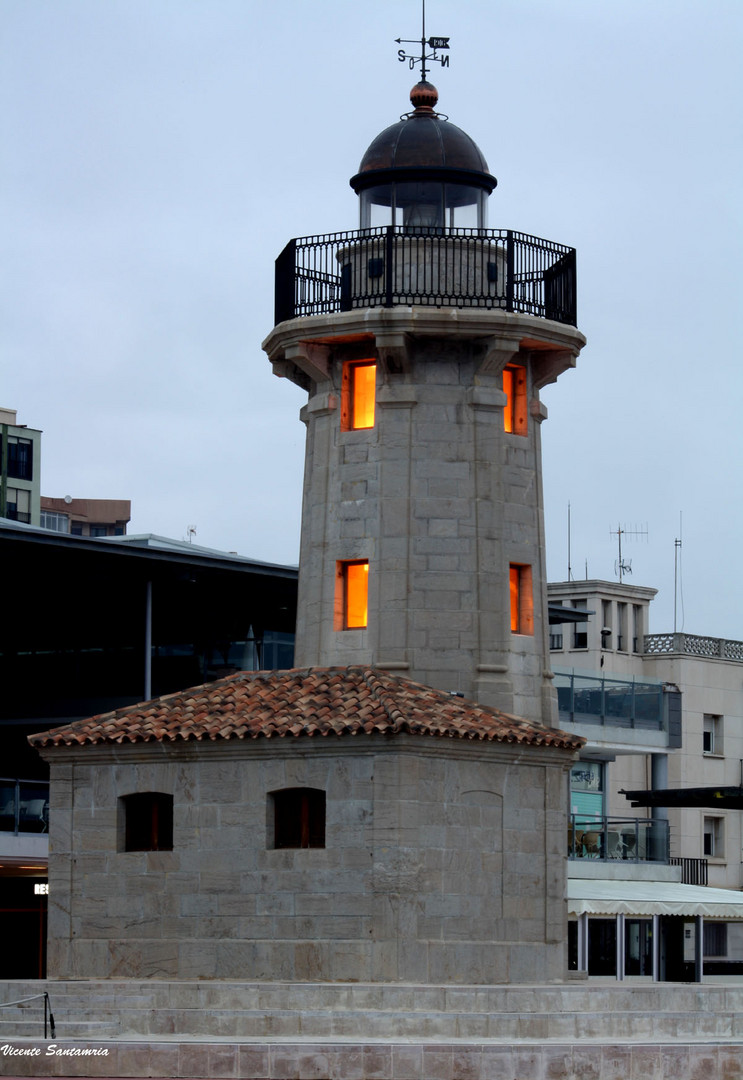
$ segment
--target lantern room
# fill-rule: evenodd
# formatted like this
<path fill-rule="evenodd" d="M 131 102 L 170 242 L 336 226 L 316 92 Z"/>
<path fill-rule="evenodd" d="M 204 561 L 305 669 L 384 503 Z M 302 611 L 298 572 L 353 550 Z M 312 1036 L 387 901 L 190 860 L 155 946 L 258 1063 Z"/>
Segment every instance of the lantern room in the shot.
<path fill-rule="evenodd" d="M 349 182 L 360 197 L 360 228 L 394 225 L 415 232 L 442 233 L 454 228 L 486 228 L 486 200 L 498 182 L 489 172 L 484 156 L 473 140 L 462 130 L 434 111 L 439 92 L 424 79 L 411 89 L 410 100 L 415 110 L 379 134 L 366 151 L 357 174 Z"/>

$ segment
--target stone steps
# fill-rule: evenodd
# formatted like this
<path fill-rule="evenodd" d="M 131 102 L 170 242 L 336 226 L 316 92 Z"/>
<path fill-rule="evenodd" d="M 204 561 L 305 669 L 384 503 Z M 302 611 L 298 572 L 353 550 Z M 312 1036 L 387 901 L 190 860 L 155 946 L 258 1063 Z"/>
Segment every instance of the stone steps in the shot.
<path fill-rule="evenodd" d="M 101 1037 L 122 1038 L 194 1037 L 201 1039 L 270 1039 L 275 1038 L 358 1039 L 360 1030 L 370 1039 L 475 1040 L 490 1041 L 580 1039 L 641 1041 L 648 1039 L 676 1039 L 743 1038 L 743 1016 L 727 1013 L 698 1016 L 685 1013 L 578 1013 L 513 1015 L 509 1014 L 470 1014 L 452 1015 L 418 1012 L 390 1017 L 388 1013 L 362 1012 L 286 1011 L 266 1012 L 221 1010 L 213 1013 L 200 1010 L 165 1010 L 152 1013 L 130 1010 L 100 1014 Z M 57 1023 L 57 1033 L 72 1038 L 94 1038 L 96 1024 L 68 1019 Z M 35 1023 L 10 1033 L 39 1035 L 39 1024 Z"/>
<path fill-rule="evenodd" d="M 77 1019 L 59 1021 L 55 1014 L 55 1038 L 59 1040 L 81 1039 L 86 1041 L 97 1040 L 115 1039 L 119 1031 L 119 1023 L 111 1019 L 104 1021 L 88 1021 Z M 44 1025 L 43 1016 L 32 1018 L 0 1019 L 0 1044 L 10 1039 L 23 1039 L 38 1040 L 43 1037 Z M 51 1039 L 50 1032 L 47 1038 Z"/>
<path fill-rule="evenodd" d="M 135 980 L 34 983 L 0 983 L 0 1003 L 48 990 L 59 1038 L 248 1040 L 261 1039 L 473 1041 L 509 1042 L 516 1040 L 610 1041 L 743 1039 L 743 986 L 710 986 L 657 984 L 611 985 L 584 983 L 550 987 L 443 987 L 399 985 L 182 982 L 142 982 Z M 0 1037 L 39 1037 L 43 1030 L 43 1004 L 39 1001 L 0 1013 Z"/>

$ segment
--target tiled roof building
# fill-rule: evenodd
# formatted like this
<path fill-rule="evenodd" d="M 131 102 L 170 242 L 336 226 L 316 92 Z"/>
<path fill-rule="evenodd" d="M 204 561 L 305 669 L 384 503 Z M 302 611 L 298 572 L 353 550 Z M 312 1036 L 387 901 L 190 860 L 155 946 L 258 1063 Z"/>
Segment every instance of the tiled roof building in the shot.
<path fill-rule="evenodd" d="M 49 967 L 61 978 L 151 977 L 492 983 L 560 978 L 565 969 L 565 856 L 567 771 L 583 740 L 376 669 L 351 667 L 239 673 L 209 684 L 34 735 L 31 741 L 51 764 L 54 857 L 50 861 Z"/>

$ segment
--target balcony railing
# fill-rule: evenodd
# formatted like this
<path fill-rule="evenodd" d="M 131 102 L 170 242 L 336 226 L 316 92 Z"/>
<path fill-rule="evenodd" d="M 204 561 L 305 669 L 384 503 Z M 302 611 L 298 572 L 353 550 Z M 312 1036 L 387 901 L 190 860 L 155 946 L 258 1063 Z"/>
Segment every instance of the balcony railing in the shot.
<path fill-rule="evenodd" d="M 608 860 L 622 860 L 632 862 L 652 862 L 669 863 L 669 837 L 668 820 L 661 819 L 592 818 L 586 815 L 574 814 L 569 817 L 568 834 L 568 856 L 574 859 L 582 858 Z"/>
<path fill-rule="evenodd" d="M 275 262 L 275 324 L 301 316 L 335 313 L 370 307 L 419 306 L 496 309 L 524 313 L 576 326 L 576 261 L 574 249 L 512 230 L 450 229 L 444 232 L 390 226 L 292 239 Z"/>
<path fill-rule="evenodd" d="M 681 867 L 682 871 L 681 883 L 686 884 L 704 886 L 708 886 L 708 860 L 704 858 L 678 857 L 671 857 L 669 861 L 671 865 Z"/>
<path fill-rule="evenodd" d="M 735 661 L 739 662 L 743 661 L 743 641 L 679 633 L 645 635 L 644 640 L 644 655 L 676 654 Z"/>
<path fill-rule="evenodd" d="M 49 783 L 44 781 L 36 781 L 0 778 L 0 831 L 13 833 L 48 832 L 49 804 Z"/>
<path fill-rule="evenodd" d="M 624 679 L 609 675 L 582 674 L 573 670 L 555 669 L 555 683 L 558 699 L 559 720 L 563 723 L 583 723 L 607 725 L 618 728 L 640 729 L 654 731 L 663 731 L 666 724 L 664 713 L 663 684 L 658 680 L 647 680 L 637 681 L 632 678 Z"/>

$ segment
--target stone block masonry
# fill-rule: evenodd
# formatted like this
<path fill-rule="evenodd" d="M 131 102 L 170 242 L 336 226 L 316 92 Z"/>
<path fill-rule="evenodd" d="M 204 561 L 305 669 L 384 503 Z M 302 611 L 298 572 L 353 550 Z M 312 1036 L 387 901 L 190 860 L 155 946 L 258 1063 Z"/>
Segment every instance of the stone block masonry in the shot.
<path fill-rule="evenodd" d="M 280 324 L 264 345 L 278 370 L 309 389 L 309 401 L 302 414 L 308 425 L 295 661 L 301 666 L 364 664 L 404 672 L 412 679 L 545 724 L 556 724 L 556 700 L 549 674 L 541 471 L 540 423 L 546 415 L 538 396 L 545 377 L 544 356 L 552 356 L 549 378 L 569 365 L 584 341 L 575 329 L 512 313 L 422 309 L 331 314 Z M 359 361 L 376 362 L 376 406 L 373 426 L 348 431 L 343 401 L 348 369 Z M 351 560 L 368 560 L 368 616 L 364 628 L 343 629 L 337 567 Z M 506 430 L 503 369 L 513 362 L 524 374 L 523 420 L 517 432 Z M 510 567 L 524 568 L 522 619 L 513 629 Z"/>
<path fill-rule="evenodd" d="M 558 820 L 567 836 L 563 790 L 570 755 L 562 751 L 500 743 L 401 736 L 390 739 L 363 735 L 292 740 L 107 745 L 55 748 L 52 787 L 48 971 L 56 978 L 160 978 L 480 983 L 562 978 L 566 969 L 563 849 L 552 841 Z M 326 792 L 325 846 L 277 850 L 274 844 L 271 792 L 287 788 L 312 788 Z M 134 791 L 167 792 L 173 795 L 173 851 L 125 851 L 122 842 L 122 799 Z M 74 790 L 73 810 L 62 802 Z M 74 831 L 65 827 L 72 812 Z"/>

